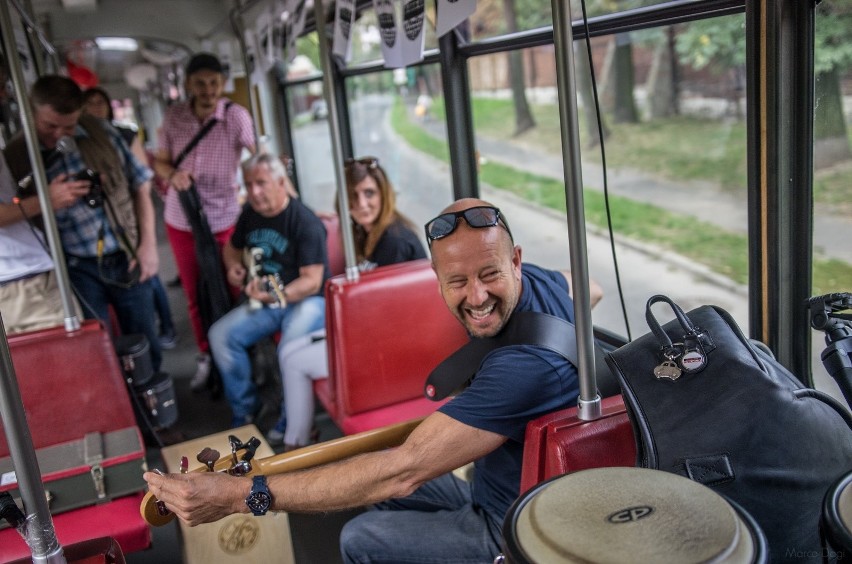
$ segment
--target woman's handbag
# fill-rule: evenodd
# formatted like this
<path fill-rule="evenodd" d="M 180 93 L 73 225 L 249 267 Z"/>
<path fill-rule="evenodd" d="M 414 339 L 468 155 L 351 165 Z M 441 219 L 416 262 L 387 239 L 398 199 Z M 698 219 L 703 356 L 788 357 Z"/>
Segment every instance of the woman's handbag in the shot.
<path fill-rule="evenodd" d="M 672 472 L 706 485 L 743 506 L 756 519 L 768 538 L 772 561 L 819 560 L 822 552 L 819 531 L 821 501 L 831 484 L 852 468 L 852 417 L 842 405 L 828 395 L 804 386 L 765 350 L 746 339 L 729 314 L 716 306 L 703 306 L 686 313 L 666 296 L 656 295 L 647 302 L 646 319 L 652 332 L 608 354 L 606 361 L 620 382 L 637 443 L 638 466 Z M 650 308 L 657 302 L 666 302 L 673 309 L 676 319 L 660 327 Z"/>

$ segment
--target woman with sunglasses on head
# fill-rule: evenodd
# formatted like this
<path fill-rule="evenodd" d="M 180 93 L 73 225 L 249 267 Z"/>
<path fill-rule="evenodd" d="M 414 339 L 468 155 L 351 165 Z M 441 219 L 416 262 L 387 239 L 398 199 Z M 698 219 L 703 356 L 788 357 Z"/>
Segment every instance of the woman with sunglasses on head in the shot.
<path fill-rule="evenodd" d="M 348 159 L 345 164 L 345 173 L 350 216 L 352 223 L 355 249 L 359 270 L 363 272 L 381 266 L 418 259 L 426 258 L 426 253 L 414 230 L 414 224 L 396 209 L 395 191 L 379 161 L 372 156 L 359 159 Z"/>
<path fill-rule="evenodd" d="M 394 188 L 376 158 L 368 157 L 359 159 L 348 159 L 344 165 L 351 223 L 358 266 L 361 272 L 392 264 L 426 258 L 425 250 L 410 221 L 396 209 Z M 314 410 L 312 380 L 327 376 L 328 372 L 325 333 L 323 329 L 292 341 L 283 347 L 279 356 L 282 378 L 283 395 L 281 417 L 273 429 L 266 436 L 271 444 L 284 444 L 285 452 L 310 443 Z"/>

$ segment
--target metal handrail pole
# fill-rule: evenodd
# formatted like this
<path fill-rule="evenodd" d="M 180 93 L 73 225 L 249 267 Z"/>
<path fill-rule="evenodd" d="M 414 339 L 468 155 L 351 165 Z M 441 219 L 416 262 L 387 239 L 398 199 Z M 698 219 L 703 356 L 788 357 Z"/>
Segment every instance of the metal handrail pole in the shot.
<path fill-rule="evenodd" d="M 588 262 L 588 252 L 585 232 L 584 201 L 580 154 L 579 125 L 575 82 L 572 27 L 569 0 L 551 0 L 552 6 L 559 108 L 563 158 L 571 271 L 579 364 L 578 368 L 580 393 L 578 401 L 578 418 L 586 421 L 601 418 L 601 399 L 597 392 L 595 378 L 593 324 L 591 318 L 591 307 Z"/>
<path fill-rule="evenodd" d="M 26 512 L 26 522 L 23 526 L 25 531 L 26 541 L 31 549 L 33 563 L 61 564 L 66 562 L 62 548 L 57 539 L 44 492 L 45 490 L 25 414 L 2 319 L 0 314 L 0 417 L 4 427 L 10 454 L 14 465 L 16 478 Z"/>
<path fill-rule="evenodd" d="M 259 112 L 252 89 L 251 74 L 254 71 L 250 67 L 245 38 L 245 32 L 241 14 L 239 8 L 233 8 L 229 15 L 232 28 L 238 42 L 245 72 L 247 92 L 249 105 L 249 110 L 252 116 L 255 146 L 258 151 L 260 150 L 260 141 L 258 127 L 261 122 Z M 259 54 L 255 52 L 255 59 L 254 64 L 258 65 Z"/>
<path fill-rule="evenodd" d="M 348 213 L 349 207 L 345 175 L 343 165 L 343 152 L 339 129 L 339 117 L 337 112 L 336 95 L 332 82 L 331 66 L 333 62 L 328 48 L 325 21 L 325 17 L 322 0 L 315 0 L 314 4 L 315 16 L 323 75 L 323 88 L 328 110 L 328 121 L 337 190 L 338 205 L 341 212 L 340 224 L 346 264 L 346 279 L 353 282 L 359 280 L 359 273 L 355 257 L 354 240 L 352 231 L 349 227 Z"/>
<path fill-rule="evenodd" d="M 56 66 L 59 67 L 59 56 L 56 49 L 42 32 L 30 14 L 32 11 L 31 3 L 28 3 L 29 10 L 25 9 L 18 0 L 12 0 L 12 5 L 18 12 L 22 21 L 27 28 L 28 33 L 34 34 L 40 45 L 50 56 Z"/>
<path fill-rule="evenodd" d="M 72 293 L 64 255 L 51 202 L 50 203 L 48 183 L 35 130 L 33 114 L 25 87 L 25 81 L 19 58 L 15 56 L 8 56 L 7 60 L 19 105 L 24 133 L 31 164 L 44 224 L 44 228 L 55 269 L 58 287 L 63 308 L 65 330 L 69 332 L 80 329 L 80 321 L 76 314 L 72 299 Z M 0 2 L 0 32 L 2 32 L 5 53 L 17 53 L 8 2 Z"/>

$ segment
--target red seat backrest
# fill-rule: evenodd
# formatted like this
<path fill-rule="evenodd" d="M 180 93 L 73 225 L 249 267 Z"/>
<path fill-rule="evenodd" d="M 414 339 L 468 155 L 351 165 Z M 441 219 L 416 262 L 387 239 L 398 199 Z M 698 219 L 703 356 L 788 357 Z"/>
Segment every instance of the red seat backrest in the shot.
<path fill-rule="evenodd" d="M 327 235 L 327 253 L 330 272 L 332 276 L 336 276 L 345 272 L 345 255 L 343 247 L 339 216 L 331 214 L 323 214 L 319 216 L 325 226 Z"/>
<path fill-rule="evenodd" d="M 96 321 L 85 321 L 80 330 L 69 333 L 62 326 L 31 332 L 12 335 L 8 337 L 12 360 L 34 447 L 39 448 L 82 438 L 86 433 L 111 431 L 136 425 L 125 382 L 109 333 Z M 10 455 L 4 432 L 0 432 L 0 457 Z"/>
<path fill-rule="evenodd" d="M 586 469 L 617 466 L 634 466 L 636 461 L 636 450 L 632 428 L 621 395 L 602 399 L 602 417 L 592 421 L 578 419 L 576 407 L 553 412 L 530 422 L 526 430 L 520 490 L 522 494 L 538 483 L 555 476 Z"/>
<path fill-rule="evenodd" d="M 338 419 L 414 399 L 423 398 L 424 383 L 431 370 L 468 340 L 468 336 L 459 322 L 451 315 L 439 293 L 437 281 L 428 258 L 379 268 L 362 274 L 358 282 L 350 282 L 340 276 L 330 279 L 326 287 L 326 326 L 328 338 L 329 372 L 328 384 Z"/>

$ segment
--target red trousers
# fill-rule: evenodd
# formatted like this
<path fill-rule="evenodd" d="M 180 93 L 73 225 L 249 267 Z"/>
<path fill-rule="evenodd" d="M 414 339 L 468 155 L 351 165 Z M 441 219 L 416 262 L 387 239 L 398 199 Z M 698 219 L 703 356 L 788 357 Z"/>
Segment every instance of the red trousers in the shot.
<path fill-rule="evenodd" d="M 197 344 L 200 352 L 207 353 L 209 349 L 206 333 L 202 323 L 197 300 L 197 286 L 200 273 L 196 257 L 194 237 L 192 232 L 184 231 L 166 225 L 167 233 L 173 253 L 183 289 L 187 299 L 189 317 Z M 230 238 L 234 230 L 234 226 L 214 234 L 220 254 L 224 245 Z M 232 297 L 236 298 L 239 294 L 240 289 L 230 286 Z"/>

